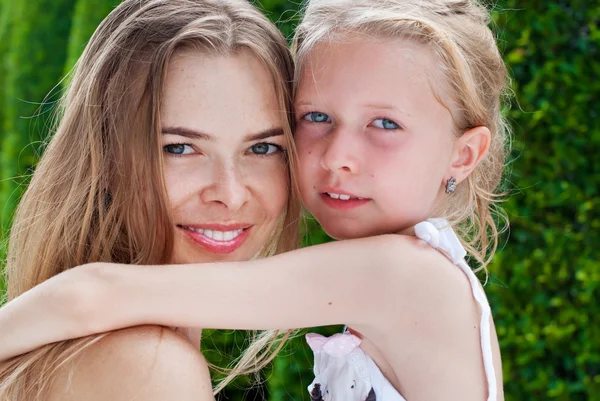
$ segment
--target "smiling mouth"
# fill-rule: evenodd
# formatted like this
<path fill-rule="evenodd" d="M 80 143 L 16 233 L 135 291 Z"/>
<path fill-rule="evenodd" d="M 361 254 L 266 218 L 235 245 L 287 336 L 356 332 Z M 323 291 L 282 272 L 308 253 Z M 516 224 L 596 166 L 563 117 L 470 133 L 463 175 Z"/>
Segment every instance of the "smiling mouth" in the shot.
<path fill-rule="evenodd" d="M 355 197 L 347 194 L 342 194 L 331 192 L 324 192 L 320 194 L 322 200 L 329 208 L 334 209 L 340 211 L 349 211 L 362 206 L 369 203 L 372 199 L 366 198 Z"/>
<path fill-rule="evenodd" d="M 187 237 L 192 240 L 195 244 L 212 253 L 217 254 L 226 254 L 234 252 L 244 243 L 248 236 L 252 226 L 230 230 L 205 229 L 183 225 L 178 225 L 177 227 L 183 230 Z"/>
<path fill-rule="evenodd" d="M 329 192 L 325 192 L 326 195 L 333 199 L 338 199 L 343 201 L 354 200 L 364 200 L 367 198 L 353 197 L 349 195 L 341 194 L 340 194 Z"/>
<path fill-rule="evenodd" d="M 215 241 L 226 242 L 233 240 L 243 233 L 244 229 L 240 229 L 228 231 L 222 231 L 206 229 L 197 228 L 186 226 L 180 226 L 183 228 L 197 233 L 205 236 Z"/>

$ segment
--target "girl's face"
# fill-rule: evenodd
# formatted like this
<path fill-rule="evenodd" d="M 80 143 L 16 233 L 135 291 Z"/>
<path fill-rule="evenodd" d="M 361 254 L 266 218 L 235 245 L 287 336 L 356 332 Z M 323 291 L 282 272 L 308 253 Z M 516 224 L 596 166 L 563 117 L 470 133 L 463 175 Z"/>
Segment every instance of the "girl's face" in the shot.
<path fill-rule="evenodd" d="M 451 162 L 454 140 L 452 119 L 449 112 L 436 97 L 430 86 L 437 74 L 438 63 L 433 54 L 424 47 L 409 41 L 408 40 L 358 40 L 343 44 L 320 44 L 311 52 L 304 65 L 295 102 L 297 124 L 296 141 L 300 163 L 300 188 L 305 205 L 320 223 L 328 234 L 339 239 L 360 237 L 400 231 L 430 216 L 437 198 L 443 195 L 446 175 Z M 435 91 L 449 104 L 442 90 Z"/>
<path fill-rule="evenodd" d="M 176 56 L 169 67 L 163 95 L 161 115 L 165 179 L 175 227 L 174 263 L 247 260 L 260 251 L 274 231 L 288 198 L 288 176 L 284 145 L 283 124 L 271 77 L 259 61 L 244 51 L 234 56 L 209 57 L 191 52 L 185 52 Z"/>

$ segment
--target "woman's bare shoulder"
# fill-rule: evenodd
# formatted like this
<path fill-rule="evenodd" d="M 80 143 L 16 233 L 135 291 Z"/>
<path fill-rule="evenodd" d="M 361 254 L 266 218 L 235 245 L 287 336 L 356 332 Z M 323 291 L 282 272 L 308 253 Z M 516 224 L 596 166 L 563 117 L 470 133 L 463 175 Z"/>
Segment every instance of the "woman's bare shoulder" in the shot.
<path fill-rule="evenodd" d="M 158 326 L 139 326 L 113 332 L 83 351 L 73 361 L 61 368 L 51 388 L 49 400 L 59 400 L 66 401 L 86 399 L 90 401 L 111 400 L 115 401 L 136 399 L 151 400 L 177 399 L 182 400 L 213 400 L 210 378 L 207 364 L 200 352 L 181 336 L 169 329 Z"/>

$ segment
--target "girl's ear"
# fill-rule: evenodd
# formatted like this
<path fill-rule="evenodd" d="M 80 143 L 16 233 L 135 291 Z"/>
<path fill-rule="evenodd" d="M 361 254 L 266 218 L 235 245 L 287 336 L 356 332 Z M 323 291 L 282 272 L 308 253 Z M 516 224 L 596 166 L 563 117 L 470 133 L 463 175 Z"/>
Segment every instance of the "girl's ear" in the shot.
<path fill-rule="evenodd" d="M 447 179 L 454 177 L 458 183 L 464 181 L 487 154 L 489 149 L 491 138 L 490 130 L 484 126 L 478 126 L 467 131 L 459 138 L 455 141 L 454 148 L 454 152 Z"/>

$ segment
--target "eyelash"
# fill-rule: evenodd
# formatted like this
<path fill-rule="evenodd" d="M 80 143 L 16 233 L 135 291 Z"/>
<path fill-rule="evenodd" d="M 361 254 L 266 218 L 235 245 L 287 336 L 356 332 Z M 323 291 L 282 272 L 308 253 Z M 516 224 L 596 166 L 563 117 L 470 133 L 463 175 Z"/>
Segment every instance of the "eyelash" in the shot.
<path fill-rule="evenodd" d="M 327 116 L 328 120 L 331 120 L 331 117 L 327 114 L 322 112 L 316 111 L 310 111 L 312 112 L 305 113 L 305 114 L 301 116 L 301 120 L 319 124 L 322 123 L 329 123 L 332 121 L 322 121 L 320 122 L 308 120 L 307 117 L 312 115 L 314 117 L 318 114 L 325 116 Z"/>
<path fill-rule="evenodd" d="M 170 143 L 163 146 L 163 152 L 167 154 L 169 156 L 178 157 L 182 157 L 190 155 L 188 154 L 179 154 L 166 151 L 168 147 L 173 146 L 182 146 L 187 147 L 185 146 L 192 148 L 195 152 L 195 149 L 193 145 L 188 143 Z"/>
<path fill-rule="evenodd" d="M 286 149 L 282 146 L 278 144 L 267 142 L 260 142 L 255 144 L 254 144 L 249 147 L 247 153 L 255 155 L 261 157 L 271 156 L 280 153 L 286 153 Z M 180 154 L 169 152 L 167 151 L 167 147 L 172 146 L 186 146 L 192 148 L 195 152 L 196 150 L 193 145 L 188 143 L 171 143 L 163 146 L 163 152 L 168 154 L 168 156 L 179 157 L 183 157 L 188 156 L 191 154 Z M 263 154 L 255 153 L 250 151 L 251 148 L 257 145 L 261 145 L 262 144 L 275 147 L 278 150 L 269 154 Z"/>
<path fill-rule="evenodd" d="M 375 127 L 375 128 L 387 130 L 387 131 L 402 130 L 403 128 L 401 125 L 394 120 L 386 117 L 378 117 L 374 119 L 373 119 L 371 123 L 371 126 L 375 121 L 380 120 L 385 120 L 390 122 L 396 125 L 396 128 L 384 129 L 386 128 Z"/>
<path fill-rule="evenodd" d="M 372 125 L 374 121 L 381 120 L 385 120 L 390 122 L 396 125 L 398 127 L 388 129 L 377 127 L 374 128 L 382 129 L 387 131 L 402 130 L 404 129 L 402 125 L 398 123 L 394 120 L 390 118 L 380 116 L 376 118 L 371 121 L 370 125 Z M 312 121 L 308 120 L 307 117 L 315 114 L 319 114 L 327 116 L 329 120 L 332 118 L 327 114 L 322 112 L 316 111 L 312 111 L 302 115 L 300 119 L 306 121 L 316 124 L 331 123 L 331 121 L 320 121 L 322 122 Z"/>
<path fill-rule="evenodd" d="M 284 147 L 280 145 L 274 143 L 266 142 L 260 142 L 250 146 L 248 152 L 251 154 L 261 157 L 266 157 L 275 155 L 279 153 L 285 153 L 286 151 Z M 250 152 L 250 149 L 257 145 L 264 145 L 271 146 L 275 147 L 278 150 L 270 154 L 261 154 Z"/>

